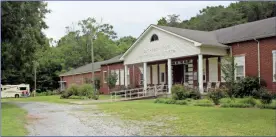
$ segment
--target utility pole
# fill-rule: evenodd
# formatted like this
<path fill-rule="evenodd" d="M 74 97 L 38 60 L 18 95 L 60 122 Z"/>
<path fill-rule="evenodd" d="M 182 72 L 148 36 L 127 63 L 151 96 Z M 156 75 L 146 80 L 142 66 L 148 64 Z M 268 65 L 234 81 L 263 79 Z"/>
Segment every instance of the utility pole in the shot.
<path fill-rule="evenodd" d="M 37 64 L 36 66 L 37 62 L 35 60 L 34 62 L 34 92 L 33 90 L 34 94 L 34 98 L 36 94 L 36 72 Z"/>
<path fill-rule="evenodd" d="M 94 35 L 95 35 L 93 31 L 93 29 L 91 29 L 91 36 L 92 34 L 91 39 L 91 54 L 92 68 L 92 85 L 94 89 L 94 92 L 93 93 L 95 97 L 95 90 L 96 92 L 95 83 L 94 68 L 94 56 L 93 45 Z"/>

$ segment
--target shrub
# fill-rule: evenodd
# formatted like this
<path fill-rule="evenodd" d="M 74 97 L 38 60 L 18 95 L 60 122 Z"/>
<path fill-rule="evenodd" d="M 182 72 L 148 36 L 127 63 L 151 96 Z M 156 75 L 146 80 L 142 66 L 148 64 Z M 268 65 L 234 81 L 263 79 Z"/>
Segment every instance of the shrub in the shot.
<path fill-rule="evenodd" d="M 217 90 L 209 92 L 207 96 L 213 101 L 215 105 L 219 105 L 219 100 L 224 97 L 226 97 L 226 96 L 223 90 Z"/>
<path fill-rule="evenodd" d="M 243 98 L 237 101 L 237 103 L 243 104 L 247 104 L 253 106 L 254 106 L 258 103 L 257 102 L 253 97 L 246 97 L 248 98 Z"/>
<path fill-rule="evenodd" d="M 230 98 L 223 98 L 218 101 L 222 104 L 233 103 L 236 101 L 234 99 Z"/>
<path fill-rule="evenodd" d="M 176 100 L 175 104 L 182 105 L 187 105 L 188 104 L 186 100 Z"/>
<path fill-rule="evenodd" d="M 271 94 L 271 92 L 270 94 L 267 90 L 263 89 L 261 90 L 263 90 L 260 96 L 261 102 L 264 104 L 270 104 L 271 103 L 273 98 Z"/>
<path fill-rule="evenodd" d="M 93 94 L 93 87 L 89 84 L 83 84 L 79 89 L 79 96 L 87 96 L 91 94 Z"/>
<path fill-rule="evenodd" d="M 71 95 L 70 96 L 68 92 L 63 92 L 60 97 L 62 99 L 68 99 Z"/>
<path fill-rule="evenodd" d="M 205 99 L 200 99 L 202 100 L 197 100 L 194 104 L 194 106 L 214 106 L 214 104 L 211 100 Z"/>
<path fill-rule="evenodd" d="M 172 98 L 176 100 L 183 100 L 189 97 L 189 95 L 190 95 L 188 90 L 184 88 L 185 87 L 179 84 L 175 84 L 177 85 L 173 85 L 171 89 L 172 93 Z"/>
<path fill-rule="evenodd" d="M 249 104 L 235 103 L 229 103 L 227 104 L 222 104 L 221 107 L 225 107 L 226 108 L 230 107 L 237 108 L 248 108 L 252 106 Z"/>
<path fill-rule="evenodd" d="M 201 98 L 201 95 L 199 91 L 195 89 L 191 89 L 189 93 L 189 98 L 195 99 L 196 100 Z"/>
<path fill-rule="evenodd" d="M 75 95 L 78 96 L 79 94 L 79 86 L 75 85 L 77 84 L 73 84 L 67 89 L 66 93 L 67 92 L 69 96 Z"/>
<path fill-rule="evenodd" d="M 187 98 L 186 101 L 188 102 L 192 102 L 194 100 L 190 98 Z"/>
<path fill-rule="evenodd" d="M 235 86 L 234 93 L 235 97 L 253 96 L 255 96 L 253 97 L 258 96 L 258 93 L 255 92 L 253 95 L 253 91 L 259 91 L 259 90 L 261 86 L 259 83 L 259 78 L 257 77 L 246 77 L 244 78 L 240 80 L 239 80 Z"/>
<path fill-rule="evenodd" d="M 176 102 L 176 100 L 172 99 L 166 99 L 164 103 L 167 104 L 175 104 Z"/>
<path fill-rule="evenodd" d="M 276 101 L 271 102 L 273 103 L 267 104 L 258 104 L 257 107 L 263 109 L 276 109 Z"/>
<path fill-rule="evenodd" d="M 83 96 L 74 96 L 74 95 L 67 98 L 72 99 L 85 99 L 85 97 Z"/>

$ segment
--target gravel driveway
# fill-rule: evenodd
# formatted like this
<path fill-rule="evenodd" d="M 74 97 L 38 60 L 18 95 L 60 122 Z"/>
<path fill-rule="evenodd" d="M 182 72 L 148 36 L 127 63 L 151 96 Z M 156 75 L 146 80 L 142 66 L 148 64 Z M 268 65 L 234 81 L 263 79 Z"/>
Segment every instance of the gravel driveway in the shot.
<path fill-rule="evenodd" d="M 104 114 L 98 109 L 96 105 L 74 105 L 58 104 L 35 102 L 14 102 L 19 106 L 28 111 L 28 121 L 27 128 L 29 132 L 29 136 L 116 136 L 129 136 L 140 135 L 142 132 L 141 128 L 134 124 L 129 123 L 131 122 L 122 121 L 118 118 Z"/>

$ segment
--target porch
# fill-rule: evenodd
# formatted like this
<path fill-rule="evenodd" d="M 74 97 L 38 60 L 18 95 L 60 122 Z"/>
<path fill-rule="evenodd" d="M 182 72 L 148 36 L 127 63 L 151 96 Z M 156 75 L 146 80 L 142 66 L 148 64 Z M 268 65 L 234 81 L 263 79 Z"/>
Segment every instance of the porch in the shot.
<path fill-rule="evenodd" d="M 198 88 L 201 93 L 205 93 L 208 84 L 208 88 L 215 87 L 216 83 L 222 82 L 221 68 L 220 65 L 222 56 L 206 55 L 198 55 L 196 56 L 192 56 L 176 58 L 172 59 L 162 60 L 150 62 L 135 64 L 138 65 L 141 73 L 140 78 L 140 85 L 145 89 L 152 86 L 161 85 L 165 85 L 164 87 L 168 88 L 168 92 L 170 95 L 172 85 L 176 84 L 180 84 L 184 86 L 188 86 L 190 88 Z M 125 65 L 125 69 L 128 69 L 128 65 Z"/>

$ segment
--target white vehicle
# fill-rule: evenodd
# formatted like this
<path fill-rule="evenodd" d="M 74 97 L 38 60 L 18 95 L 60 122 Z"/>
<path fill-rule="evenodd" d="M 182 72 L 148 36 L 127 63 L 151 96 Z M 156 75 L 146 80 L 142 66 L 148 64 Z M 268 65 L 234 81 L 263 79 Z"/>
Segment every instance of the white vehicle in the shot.
<path fill-rule="evenodd" d="M 1 85 L 1 98 L 11 97 L 20 98 L 18 97 L 22 96 L 23 92 L 25 95 L 27 92 L 27 95 L 30 95 L 30 91 L 29 84 L 21 84 L 17 85 Z"/>

